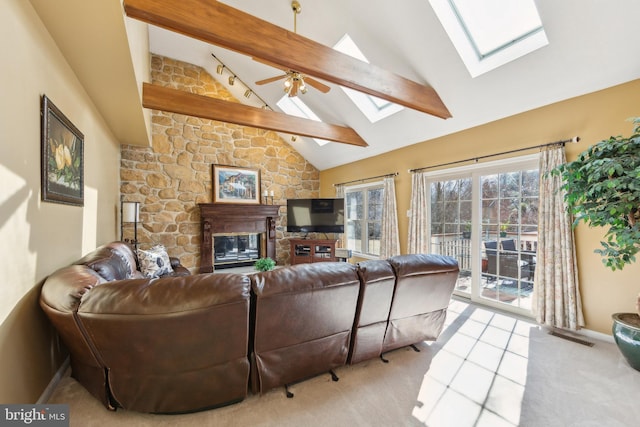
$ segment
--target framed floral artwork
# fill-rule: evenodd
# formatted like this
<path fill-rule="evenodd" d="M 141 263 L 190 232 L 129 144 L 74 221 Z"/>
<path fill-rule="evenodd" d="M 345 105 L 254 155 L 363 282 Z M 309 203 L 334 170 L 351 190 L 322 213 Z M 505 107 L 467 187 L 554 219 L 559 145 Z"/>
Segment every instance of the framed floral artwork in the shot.
<path fill-rule="evenodd" d="M 246 168 L 224 165 L 218 165 L 214 164 L 212 172 L 213 186 L 213 203 L 259 204 L 260 204 L 260 169 Z"/>
<path fill-rule="evenodd" d="M 47 96 L 43 94 L 41 106 L 41 200 L 49 202 L 60 203 L 78 206 L 83 206 L 84 200 L 84 155 L 83 151 L 84 145 L 84 136 L 71 122 L 53 103 Z"/>

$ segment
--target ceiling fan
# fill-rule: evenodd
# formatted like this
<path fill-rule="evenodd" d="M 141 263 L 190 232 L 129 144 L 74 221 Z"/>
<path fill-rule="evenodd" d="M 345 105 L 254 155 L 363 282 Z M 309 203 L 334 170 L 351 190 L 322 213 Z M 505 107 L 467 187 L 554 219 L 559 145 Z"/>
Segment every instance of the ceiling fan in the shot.
<path fill-rule="evenodd" d="M 308 90 L 307 85 L 325 93 L 329 92 L 330 87 L 310 77 L 291 69 L 286 69 L 272 63 L 258 60 L 259 61 L 276 68 L 282 69 L 285 73 L 285 74 L 269 78 L 255 82 L 258 85 L 262 85 L 285 79 L 284 84 L 284 90 L 288 95 L 290 97 L 295 97 L 300 93 L 305 94 Z M 301 5 L 297 0 L 293 0 L 291 4 L 294 17 L 294 33 L 297 33 L 297 16 L 301 11 Z"/>

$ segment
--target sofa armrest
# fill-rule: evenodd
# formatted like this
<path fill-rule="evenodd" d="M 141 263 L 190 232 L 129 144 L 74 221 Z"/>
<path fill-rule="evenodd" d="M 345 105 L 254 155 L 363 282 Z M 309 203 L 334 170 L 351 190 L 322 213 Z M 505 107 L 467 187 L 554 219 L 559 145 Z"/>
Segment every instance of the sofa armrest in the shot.
<path fill-rule="evenodd" d="M 187 276 L 191 275 L 191 273 L 187 268 L 182 265 L 181 266 L 180 260 L 176 257 L 170 257 L 170 263 L 173 270 L 173 273 L 168 274 L 167 276 Z"/>

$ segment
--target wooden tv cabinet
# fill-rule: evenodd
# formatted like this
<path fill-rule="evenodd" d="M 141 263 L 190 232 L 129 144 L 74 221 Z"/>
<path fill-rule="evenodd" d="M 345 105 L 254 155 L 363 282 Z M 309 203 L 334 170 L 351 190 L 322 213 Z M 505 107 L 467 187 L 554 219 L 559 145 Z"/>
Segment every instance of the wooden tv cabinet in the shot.
<path fill-rule="evenodd" d="M 323 239 L 324 240 L 308 239 L 290 239 L 290 260 L 291 264 L 298 264 L 320 262 L 333 262 L 338 261 L 335 251 L 337 242 L 337 240 Z"/>

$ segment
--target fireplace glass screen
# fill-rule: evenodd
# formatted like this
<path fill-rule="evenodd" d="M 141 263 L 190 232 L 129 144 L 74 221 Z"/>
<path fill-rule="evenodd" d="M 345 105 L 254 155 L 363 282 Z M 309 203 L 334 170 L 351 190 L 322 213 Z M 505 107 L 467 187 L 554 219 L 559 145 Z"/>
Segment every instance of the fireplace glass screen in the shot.
<path fill-rule="evenodd" d="M 260 234 L 245 234 L 241 235 L 217 235 L 213 237 L 214 253 L 214 268 L 226 268 L 251 265 L 260 257 Z"/>

